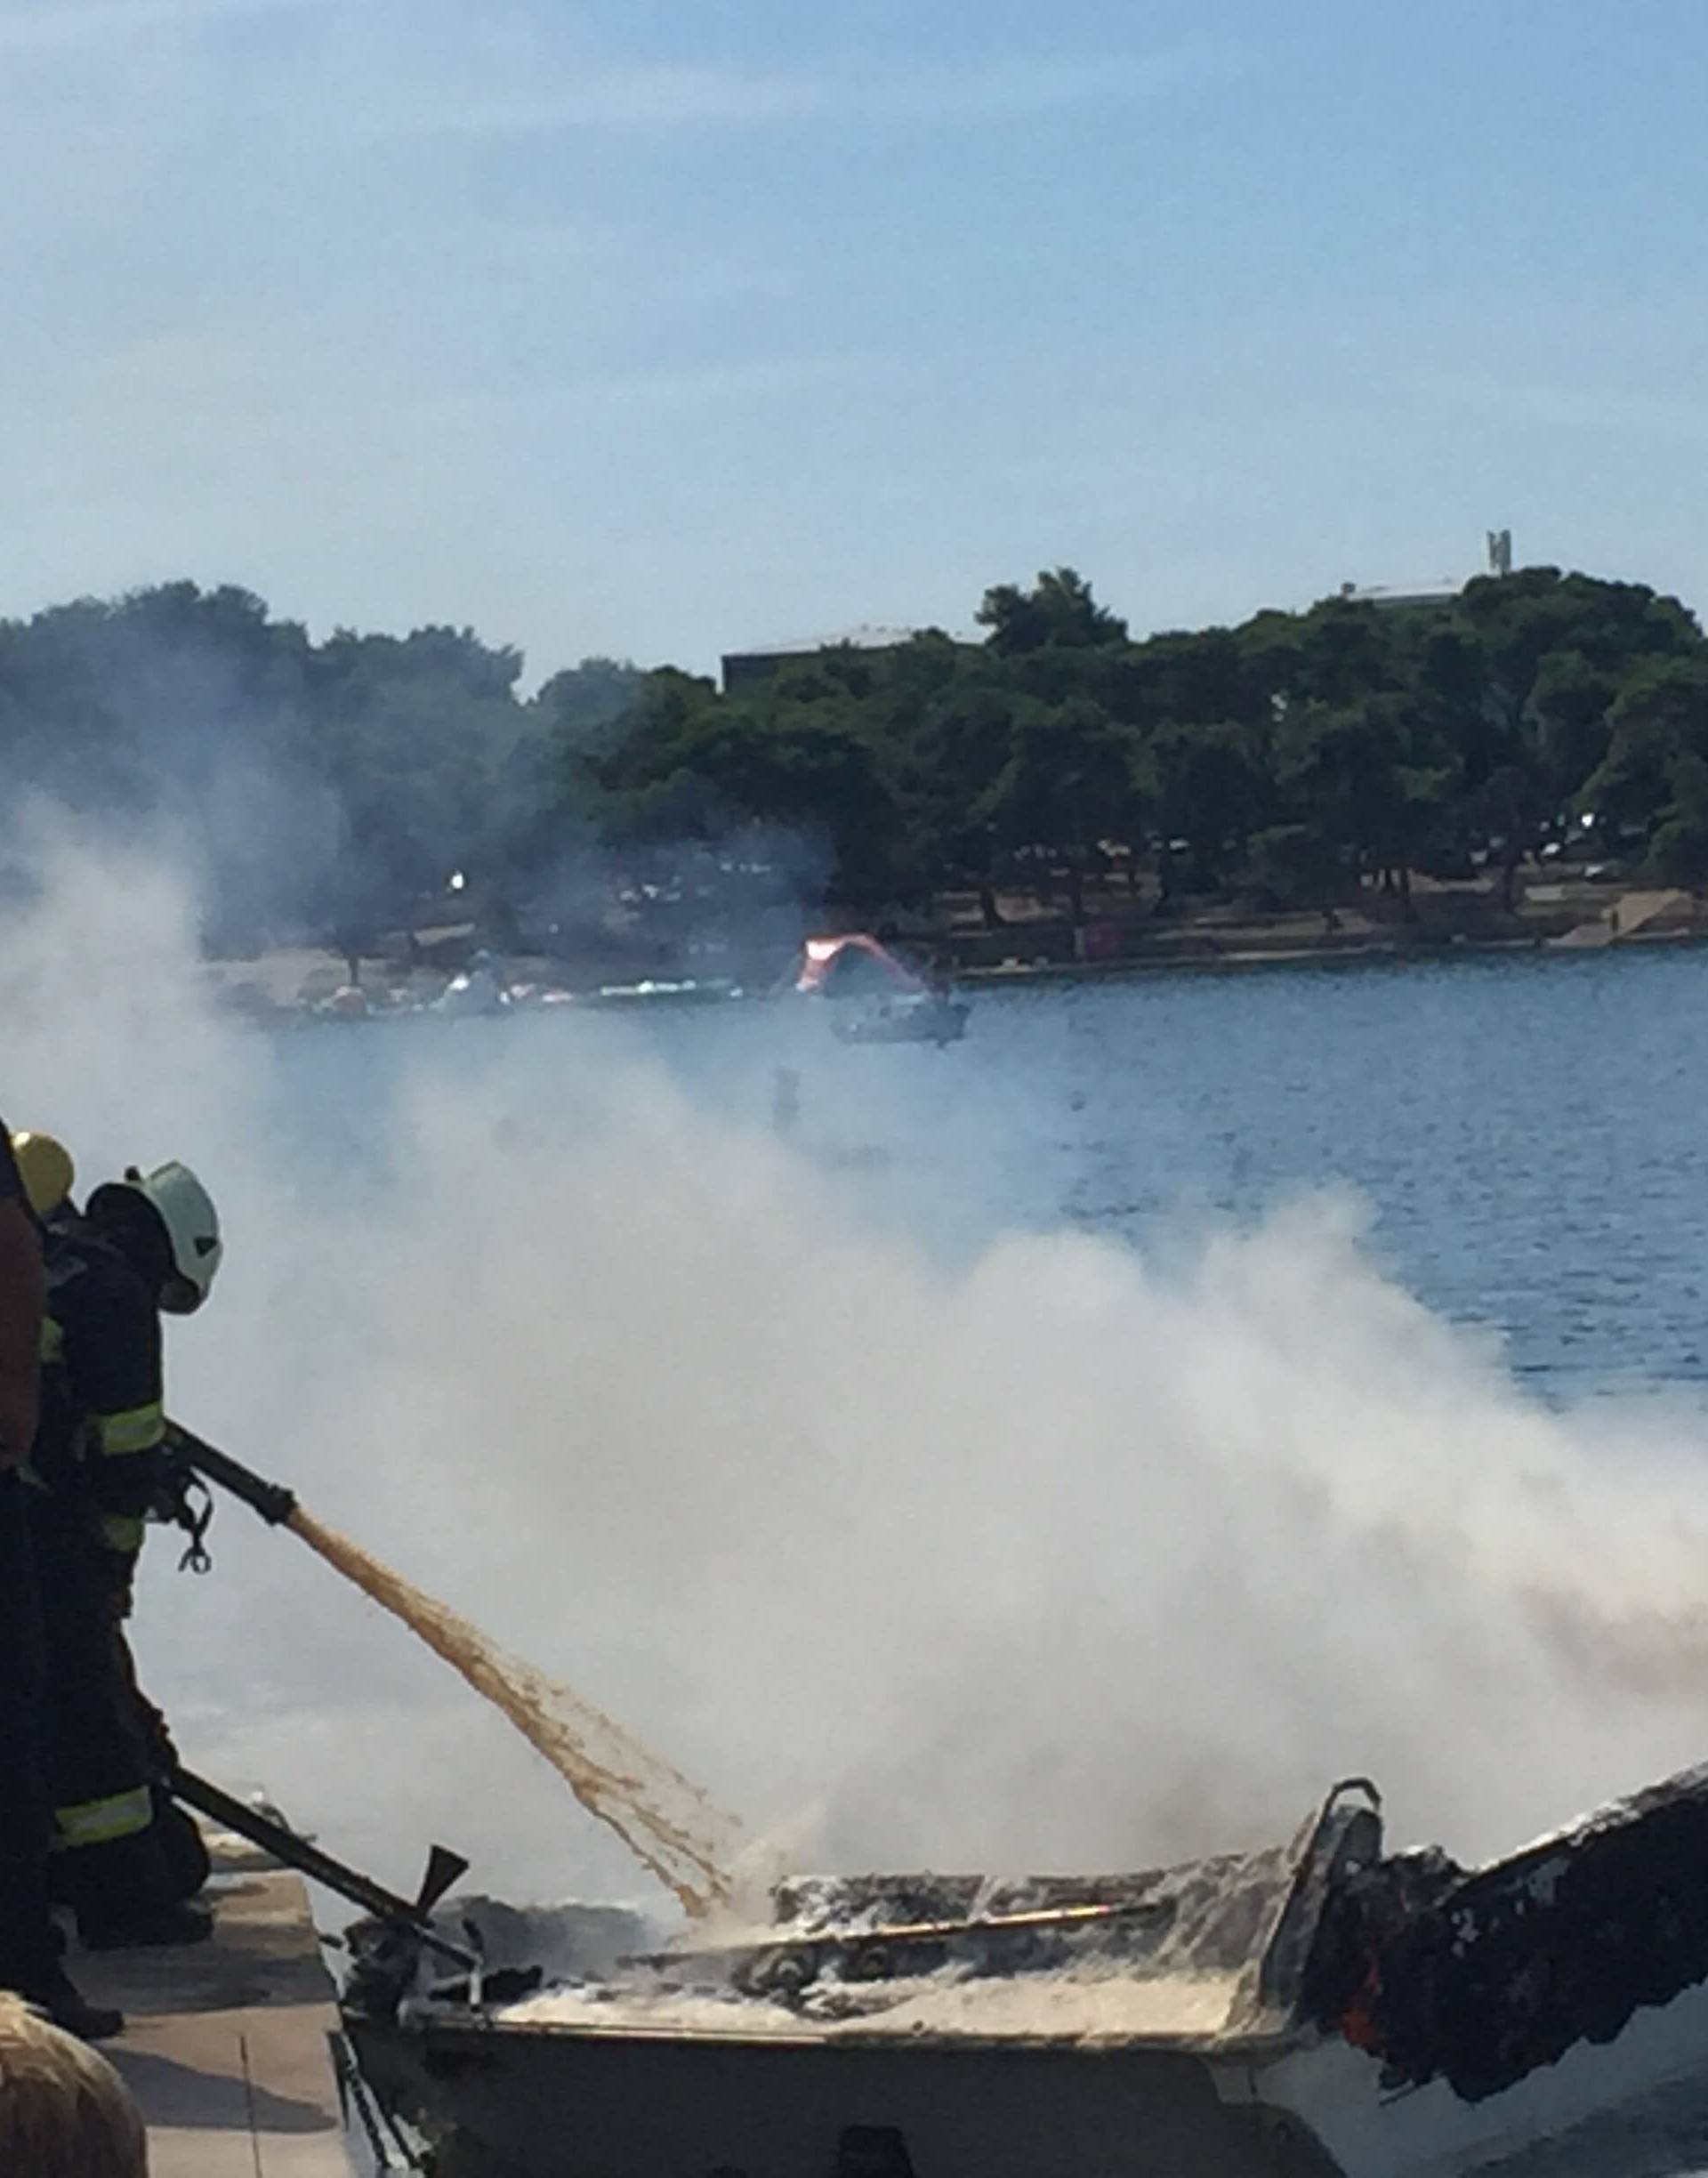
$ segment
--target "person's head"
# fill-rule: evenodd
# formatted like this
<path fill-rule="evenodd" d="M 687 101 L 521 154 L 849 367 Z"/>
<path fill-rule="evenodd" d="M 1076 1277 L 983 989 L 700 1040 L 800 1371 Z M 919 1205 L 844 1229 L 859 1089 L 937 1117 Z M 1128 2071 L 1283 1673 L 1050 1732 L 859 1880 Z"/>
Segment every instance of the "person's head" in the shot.
<path fill-rule="evenodd" d="M 38 1219 L 44 1221 L 68 1208 L 75 1182 L 75 1166 L 70 1153 L 57 1137 L 35 1130 L 21 1130 L 12 1134 L 12 1147 L 28 1205 Z"/>
<path fill-rule="evenodd" d="M 116 2070 L 104 2058 L 12 1995 L 0 1990 L 0 2170 L 9 2178 L 147 2178 L 148 2155 L 144 2125 L 133 2096 Z"/>
<path fill-rule="evenodd" d="M 171 1161 L 144 1174 L 134 1166 L 127 1168 L 123 1182 L 105 1183 L 91 1194 L 85 1214 L 89 1223 L 128 1260 L 165 1313 L 192 1314 L 207 1297 L 223 1254 L 216 1206 L 198 1178 L 184 1165 Z"/>

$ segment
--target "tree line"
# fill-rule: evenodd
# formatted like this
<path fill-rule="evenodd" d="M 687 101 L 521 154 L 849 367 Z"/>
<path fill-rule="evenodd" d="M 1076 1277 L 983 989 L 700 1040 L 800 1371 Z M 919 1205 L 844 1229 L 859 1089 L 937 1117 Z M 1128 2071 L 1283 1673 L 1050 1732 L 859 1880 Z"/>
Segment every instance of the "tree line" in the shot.
<path fill-rule="evenodd" d="M 800 889 L 864 913 L 963 894 L 996 922 L 1003 897 L 1030 891 L 1083 916 L 1090 887 L 1123 887 L 1164 912 L 1197 895 L 1238 895 L 1261 907 L 1331 907 L 1374 886 L 1406 899 L 1415 872 L 1451 878 L 1493 867 L 1510 896 L 1525 859 L 1573 842 L 1673 884 L 1708 885 L 1708 642 L 1688 609 L 1647 586 L 1542 568 L 1476 580 L 1442 603 L 1383 607 L 1346 596 L 1224 626 L 1134 637 L 1075 570 L 1061 568 L 985 593 L 977 642 L 928 631 L 888 649 L 830 647 L 729 693 L 689 673 L 590 657 L 521 697 L 521 654 L 449 626 L 314 640 L 244 590 L 177 583 L 0 623 L 0 724 L 15 820 L 31 789 L 79 810 L 175 824 L 207 867 L 217 926 L 261 939 L 381 926 L 461 874 L 513 916 L 568 889 L 577 867 L 664 893 L 689 869 L 766 868 Z"/>

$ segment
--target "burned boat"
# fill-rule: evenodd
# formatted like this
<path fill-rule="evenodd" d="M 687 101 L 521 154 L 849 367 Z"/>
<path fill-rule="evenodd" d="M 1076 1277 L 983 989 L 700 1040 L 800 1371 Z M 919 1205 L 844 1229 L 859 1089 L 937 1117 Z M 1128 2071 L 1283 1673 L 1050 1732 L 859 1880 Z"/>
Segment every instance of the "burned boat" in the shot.
<path fill-rule="evenodd" d="M 1688 1772 L 1493 1864 L 1466 1870 L 1436 1850 L 1386 1853 L 1377 1795 L 1364 1780 L 1338 1787 L 1288 1845 L 1126 1876 L 1010 1880 L 932 1876 L 800 1879 L 777 1888 L 773 1923 L 657 1944 L 634 1915 L 589 1907 L 529 1914 L 479 1901 L 439 1908 L 444 1930 L 480 1956 L 476 1972 L 458 1977 L 407 1930 L 359 1932 L 342 2013 L 362 2076 L 387 2114 L 428 2143 L 441 2178 L 971 2178 L 1156 2173 L 1169 2178 L 1528 2178 L 1591 2169 L 1600 2178 L 1660 2178 L 1708 2158 L 1708 1769 Z"/>

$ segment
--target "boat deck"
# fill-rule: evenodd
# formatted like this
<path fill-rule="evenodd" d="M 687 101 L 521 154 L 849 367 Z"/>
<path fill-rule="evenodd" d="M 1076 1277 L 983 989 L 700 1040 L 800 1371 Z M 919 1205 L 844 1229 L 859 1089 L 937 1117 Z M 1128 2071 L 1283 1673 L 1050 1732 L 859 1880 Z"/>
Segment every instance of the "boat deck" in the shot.
<path fill-rule="evenodd" d="M 219 1910 L 215 1934 L 208 1943 L 183 1949 L 75 1955 L 68 1963 L 87 1996 L 126 2013 L 126 2032 L 102 2048 L 136 2094 L 149 2127 L 151 2178 L 352 2178 L 326 2036 L 335 2023 L 333 1990 L 301 1880 L 232 1840 L 215 1839 L 215 1878 L 209 1894 Z"/>

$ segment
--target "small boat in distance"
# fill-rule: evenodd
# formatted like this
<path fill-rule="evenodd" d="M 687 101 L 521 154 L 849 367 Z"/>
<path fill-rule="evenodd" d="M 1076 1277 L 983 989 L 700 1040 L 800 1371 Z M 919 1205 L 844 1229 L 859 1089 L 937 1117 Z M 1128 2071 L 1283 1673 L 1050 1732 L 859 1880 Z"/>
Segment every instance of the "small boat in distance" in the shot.
<path fill-rule="evenodd" d="M 945 988 L 925 979 L 868 933 L 847 933 L 807 939 L 792 987 L 802 996 L 840 1002 L 832 1029 L 841 1041 L 858 1044 L 931 1042 L 941 1046 L 963 1037 L 970 1009 Z"/>

